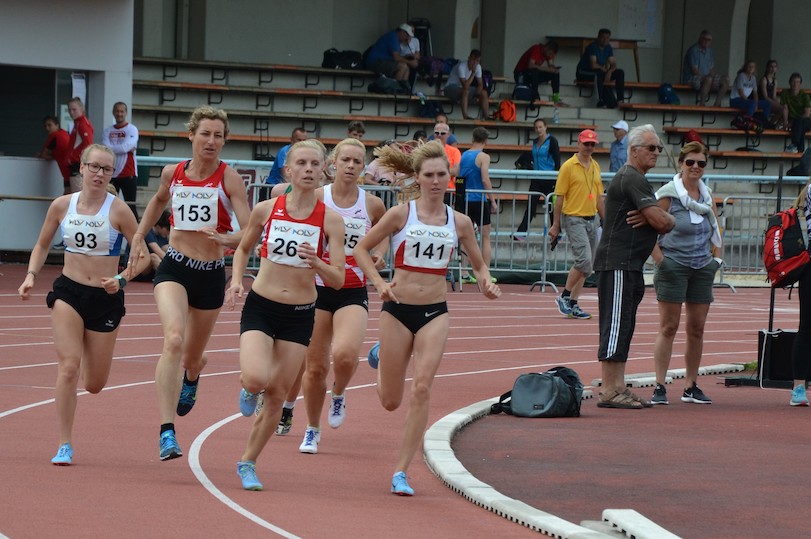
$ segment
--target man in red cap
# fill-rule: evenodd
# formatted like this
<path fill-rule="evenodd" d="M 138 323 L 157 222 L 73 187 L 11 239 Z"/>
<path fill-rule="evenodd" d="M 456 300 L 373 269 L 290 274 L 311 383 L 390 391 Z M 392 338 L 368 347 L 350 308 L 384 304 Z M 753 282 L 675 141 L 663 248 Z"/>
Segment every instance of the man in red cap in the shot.
<path fill-rule="evenodd" d="M 596 145 L 599 141 L 595 132 L 587 129 L 580 133 L 578 139 L 578 152 L 565 162 L 560 168 L 554 191 L 556 196 L 553 223 L 548 234 L 549 239 L 555 246 L 562 228 L 566 233 L 574 261 L 573 265 L 568 274 L 564 291 L 555 299 L 560 313 L 569 318 L 584 319 L 592 318 L 590 314 L 582 310 L 578 303 L 578 298 L 586 278 L 593 272 L 593 253 L 596 246 L 598 225 L 595 217 L 598 213 L 601 221 L 604 215 L 603 190 L 600 167 L 592 157 Z"/>

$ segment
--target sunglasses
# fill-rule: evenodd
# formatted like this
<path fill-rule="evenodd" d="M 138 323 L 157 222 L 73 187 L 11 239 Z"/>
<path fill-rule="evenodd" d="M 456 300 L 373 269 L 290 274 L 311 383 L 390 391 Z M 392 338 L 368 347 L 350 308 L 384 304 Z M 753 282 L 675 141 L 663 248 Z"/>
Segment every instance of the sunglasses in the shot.
<path fill-rule="evenodd" d="M 584 146 L 591 147 L 595 147 L 596 145 L 596 143 L 594 142 L 581 142 Z"/>
<path fill-rule="evenodd" d="M 664 147 L 660 145 L 656 145 L 650 144 L 652 145 L 637 145 L 636 147 L 646 148 L 648 151 L 653 152 L 658 150 L 660 153 L 663 151 Z"/>
<path fill-rule="evenodd" d="M 437 136 L 443 136 L 448 134 L 448 132 L 446 131 L 434 131 L 434 134 Z"/>
<path fill-rule="evenodd" d="M 697 164 L 702 169 L 706 167 L 707 163 L 707 161 L 702 160 L 698 160 L 688 159 L 684 161 L 687 166 L 691 167 Z"/>

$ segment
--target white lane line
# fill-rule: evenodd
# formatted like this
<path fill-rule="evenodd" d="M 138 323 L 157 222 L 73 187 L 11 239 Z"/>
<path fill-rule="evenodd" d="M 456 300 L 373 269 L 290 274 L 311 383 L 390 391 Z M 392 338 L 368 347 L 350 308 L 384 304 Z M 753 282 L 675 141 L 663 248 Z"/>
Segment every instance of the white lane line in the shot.
<path fill-rule="evenodd" d="M 300 539 L 298 536 L 265 520 L 245 508 L 222 492 L 208 477 L 203 470 L 199 460 L 200 452 L 203 444 L 210 435 L 224 425 L 241 417 L 241 412 L 223 419 L 207 428 L 196 437 L 191 446 L 187 457 L 189 466 L 197 479 L 203 487 L 225 506 L 246 518 L 252 522 L 287 539 Z"/>

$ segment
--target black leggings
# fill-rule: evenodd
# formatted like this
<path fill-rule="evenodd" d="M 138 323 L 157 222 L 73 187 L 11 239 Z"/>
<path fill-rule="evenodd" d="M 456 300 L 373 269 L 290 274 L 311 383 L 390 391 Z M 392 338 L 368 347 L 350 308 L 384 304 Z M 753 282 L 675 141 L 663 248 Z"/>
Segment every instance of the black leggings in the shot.
<path fill-rule="evenodd" d="M 526 209 L 522 220 L 517 229 L 517 232 L 526 232 L 531 221 L 536 215 L 541 196 L 537 195 L 530 195 Z M 531 180 L 529 190 L 531 192 L 538 192 L 543 193 L 548 196 L 554 192 L 554 188 L 555 180 Z M 550 212 L 549 226 L 553 221 L 553 216 Z"/>
<path fill-rule="evenodd" d="M 811 271 L 806 269 L 799 282 L 799 301 L 800 305 L 799 320 L 799 327 L 794 342 L 792 352 L 792 362 L 793 378 L 796 380 L 807 380 L 809 363 L 811 363 Z"/>
<path fill-rule="evenodd" d="M 135 216 L 136 220 L 139 219 L 136 206 L 137 194 L 137 177 L 121 177 L 117 178 L 113 178 L 111 182 L 118 192 L 123 193 L 123 198 Z"/>

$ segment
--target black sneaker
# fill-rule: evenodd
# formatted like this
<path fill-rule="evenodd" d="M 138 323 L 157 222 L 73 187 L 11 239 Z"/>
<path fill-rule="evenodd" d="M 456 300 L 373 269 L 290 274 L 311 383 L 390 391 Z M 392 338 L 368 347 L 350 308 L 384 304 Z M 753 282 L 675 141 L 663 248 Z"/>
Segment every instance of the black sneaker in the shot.
<path fill-rule="evenodd" d="M 282 415 L 279 423 L 276 428 L 276 434 L 279 436 L 283 436 L 287 435 L 290 431 L 292 427 L 293 417 L 293 409 L 282 407 Z"/>
<path fill-rule="evenodd" d="M 691 388 L 685 389 L 681 399 L 682 402 L 688 402 L 702 404 L 711 404 L 712 402 L 710 398 L 706 396 L 698 386 L 694 384 Z"/>
<path fill-rule="evenodd" d="M 664 385 L 657 383 L 654 390 L 651 400 L 651 403 L 655 405 L 668 405 L 669 403 Z"/>

